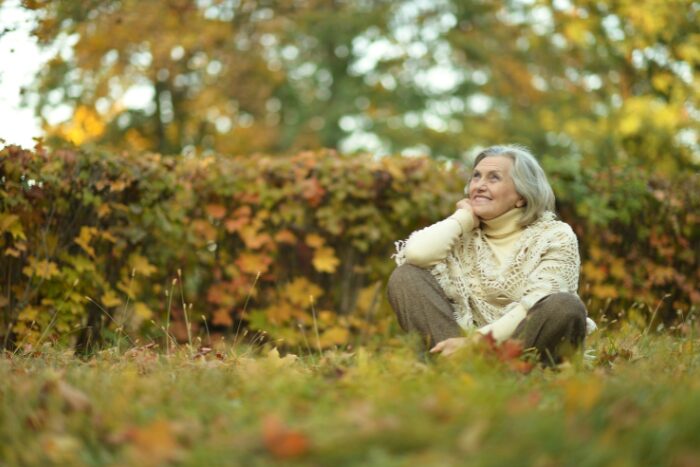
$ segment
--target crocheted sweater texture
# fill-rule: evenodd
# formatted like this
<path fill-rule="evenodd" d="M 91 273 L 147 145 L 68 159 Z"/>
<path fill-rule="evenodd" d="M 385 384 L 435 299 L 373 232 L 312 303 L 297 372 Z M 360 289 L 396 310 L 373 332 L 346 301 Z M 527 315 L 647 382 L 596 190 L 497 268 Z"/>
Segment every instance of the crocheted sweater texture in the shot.
<path fill-rule="evenodd" d="M 453 304 L 456 320 L 463 329 L 487 326 L 517 308 L 528 310 L 540 299 L 550 294 L 558 292 L 576 293 L 579 279 L 580 260 L 577 237 L 569 225 L 556 219 L 554 213 L 546 212 L 535 221 L 524 228 L 507 255 L 499 258 L 489 243 L 489 239 L 482 227 L 465 231 L 459 230 L 446 256 L 428 267 L 447 296 Z M 405 264 L 406 260 L 405 249 L 406 241 L 400 241 L 396 243 L 397 252 L 394 256 L 397 265 Z M 416 230 L 407 241 L 420 232 Z M 450 222 L 455 218 L 449 218 L 441 222 Z"/>

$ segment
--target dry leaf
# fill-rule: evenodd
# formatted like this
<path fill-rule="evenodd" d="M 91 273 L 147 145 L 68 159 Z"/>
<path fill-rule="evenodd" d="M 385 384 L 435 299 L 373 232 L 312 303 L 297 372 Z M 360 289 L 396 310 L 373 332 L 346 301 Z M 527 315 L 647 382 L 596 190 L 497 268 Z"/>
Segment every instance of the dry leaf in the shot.
<path fill-rule="evenodd" d="M 285 426 L 277 416 L 269 415 L 263 420 L 262 427 L 262 435 L 264 446 L 271 454 L 279 459 L 290 459 L 297 458 L 309 452 L 309 442 L 308 437 L 299 431 L 291 429 Z"/>

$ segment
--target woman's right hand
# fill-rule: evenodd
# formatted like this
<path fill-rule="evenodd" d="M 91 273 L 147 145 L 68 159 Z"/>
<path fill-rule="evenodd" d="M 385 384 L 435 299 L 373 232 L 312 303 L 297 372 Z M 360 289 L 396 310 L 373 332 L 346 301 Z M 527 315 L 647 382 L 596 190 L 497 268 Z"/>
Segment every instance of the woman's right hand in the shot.
<path fill-rule="evenodd" d="M 460 200 L 456 203 L 456 208 L 465 210 L 471 214 L 473 218 L 475 226 L 479 226 L 480 220 L 476 215 L 473 210 L 471 206 L 469 198 L 465 198 Z"/>

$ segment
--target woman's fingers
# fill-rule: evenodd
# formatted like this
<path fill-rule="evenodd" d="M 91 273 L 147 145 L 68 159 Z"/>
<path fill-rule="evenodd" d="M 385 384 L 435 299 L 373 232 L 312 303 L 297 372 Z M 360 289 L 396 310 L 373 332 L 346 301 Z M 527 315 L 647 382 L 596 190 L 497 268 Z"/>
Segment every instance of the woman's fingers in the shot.
<path fill-rule="evenodd" d="M 433 347 L 430 350 L 431 353 L 434 353 L 441 352 L 444 348 L 446 341 L 444 340 L 438 343 Z"/>
<path fill-rule="evenodd" d="M 440 353 L 445 356 L 451 355 L 457 350 L 466 344 L 466 338 L 450 338 L 440 342 L 433 347 L 430 351 L 432 353 Z"/>

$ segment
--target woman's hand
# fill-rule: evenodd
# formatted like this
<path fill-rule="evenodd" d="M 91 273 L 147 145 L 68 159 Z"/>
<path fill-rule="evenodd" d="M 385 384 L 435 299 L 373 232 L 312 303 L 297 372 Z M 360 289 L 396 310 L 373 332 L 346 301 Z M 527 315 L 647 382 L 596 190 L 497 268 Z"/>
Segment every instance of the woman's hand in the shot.
<path fill-rule="evenodd" d="M 434 347 L 430 349 L 430 353 L 439 353 L 444 356 L 452 355 L 460 349 L 470 345 L 475 345 L 481 339 L 482 335 L 477 333 L 471 336 L 465 337 L 449 338 L 438 343 Z"/>
<path fill-rule="evenodd" d="M 473 218 L 474 224 L 475 226 L 479 226 L 480 220 L 476 215 L 473 210 L 469 198 L 464 198 L 457 202 L 456 204 L 456 208 L 465 210 L 471 214 Z"/>

